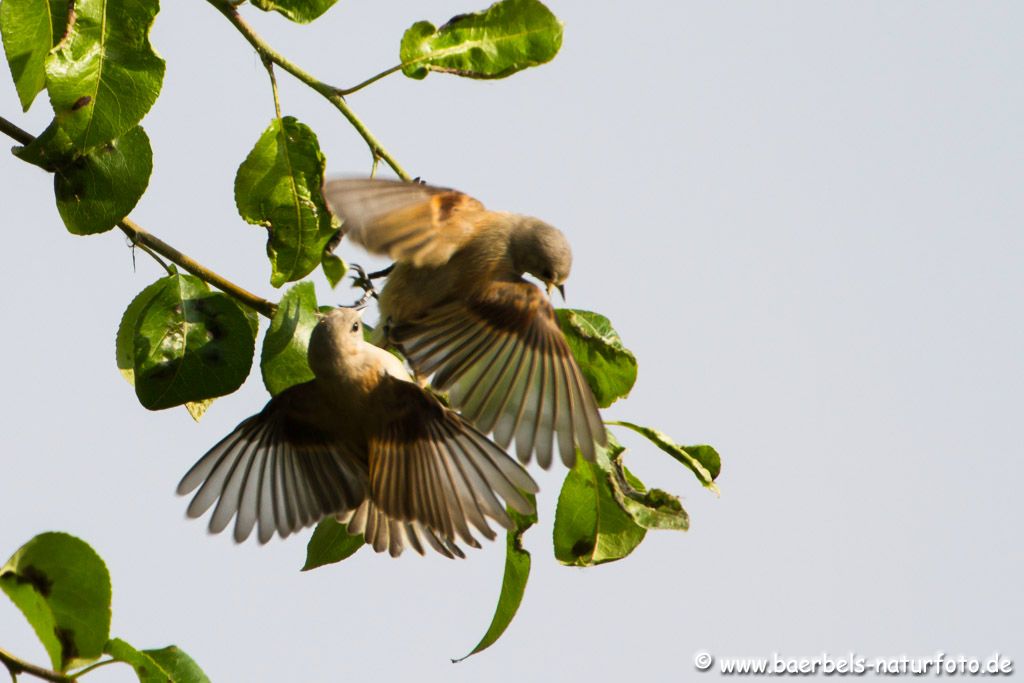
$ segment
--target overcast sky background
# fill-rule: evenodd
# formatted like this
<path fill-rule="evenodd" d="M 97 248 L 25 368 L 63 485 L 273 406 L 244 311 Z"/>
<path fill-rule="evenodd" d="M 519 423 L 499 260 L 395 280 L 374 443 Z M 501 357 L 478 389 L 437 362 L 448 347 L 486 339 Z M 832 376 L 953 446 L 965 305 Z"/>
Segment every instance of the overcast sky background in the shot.
<path fill-rule="evenodd" d="M 566 26 L 563 50 L 551 64 L 492 83 L 433 74 L 420 83 L 396 74 L 349 98 L 352 106 L 410 173 L 469 192 L 490 207 L 537 215 L 565 230 L 576 252 L 568 303 L 607 314 L 641 363 L 634 394 L 605 415 L 658 427 L 684 443 L 713 443 L 724 460 L 717 499 L 671 458 L 627 434 L 627 463 L 647 484 L 678 493 L 692 517 L 690 532 L 655 532 L 625 561 L 585 570 L 560 567 L 551 556 L 551 519 L 564 470 L 539 471 L 541 524 L 525 536 L 535 565 L 519 616 L 492 650 L 454 666 L 447 661 L 470 650 L 489 624 L 500 583 L 505 549 L 497 542 L 459 562 L 409 555 L 396 561 L 366 549 L 342 564 L 300 574 L 308 532 L 261 547 L 206 535 L 204 521 L 187 521 L 174 488 L 186 469 L 237 422 L 260 409 L 267 398 L 256 369 L 240 392 L 216 402 L 198 426 L 182 408 L 153 414 L 141 408 L 114 364 L 114 334 L 124 307 L 161 272 L 142 252 L 133 257 L 118 233 L 79 239 L 66 233 L 54 208 L 51 177 L 7 155 L 0 155 L 6 333 L 0 336 L 3 363 L 0 561 L 38 532 L 63 529 L 88 541 L 105 558 L 114 580 L 113 633 L 142 648 L 178 643 L 217 681 L 326 680 L 609 680 L 628 675 L 694 680 L 693 654 L 806 656 L 853 651 L 866 656 L 1006 653 L 1024 667 L 1021 409 L 1024 391 L 1024 147 L 1023 6 L 1017 2 L 549 2 Z M 238 283 L 273 299 L 262 231 L 242 222 L 233 205 L 233 174 L 274 113 L 266 75 L 252 50 L 222 17 L 202 0 L 165 1 L 152 37 L 168 66 L 162 94 L 144 123 L 156 155 L 149 190 L 131 216 L 148 229 Z M 242 11 L 276 48 L 327 81 L 345 87 L 395 64 L 402 31 L 420 18 L 437 23 L 486 3 L 344 0 L 309 27 L 246 7 Z M 370 160 L 362 141 L 330 105 L 282 73 L 282 108 L 315 128 L 333 174 L 366 174 Z M 0 599 L 0 646 L 43 664 L 47 657 L 14 605 Z M 0 69 L 0 114 L 38 134 L 51 117 L 45 98 L 22 116 L 7 67 Z M 316 277 L 321 302 L 349 303 L 351 292 Z M 130 671 L 111 666 L 89 679 L 134 681 Z M 369 261 L 347 244 L 345 258 Z"/>

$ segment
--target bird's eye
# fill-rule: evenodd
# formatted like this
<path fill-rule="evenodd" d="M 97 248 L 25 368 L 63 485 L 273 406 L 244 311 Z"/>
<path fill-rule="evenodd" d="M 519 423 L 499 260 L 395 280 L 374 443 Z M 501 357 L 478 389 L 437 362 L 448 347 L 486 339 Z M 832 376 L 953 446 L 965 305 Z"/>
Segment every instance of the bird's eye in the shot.
<path fill-rule="evenodd" d="M 351 330 L 354 334 L 355 333 L 359 331 L 359 322 L 357 322 L 352 325 Z"/>
<path fill-rule="evenodd" d="M 554 282 L 554 277 L 552 271 L 549 269 L 543 272 L 542 275 L 543 279 L 548 282 Z"/>

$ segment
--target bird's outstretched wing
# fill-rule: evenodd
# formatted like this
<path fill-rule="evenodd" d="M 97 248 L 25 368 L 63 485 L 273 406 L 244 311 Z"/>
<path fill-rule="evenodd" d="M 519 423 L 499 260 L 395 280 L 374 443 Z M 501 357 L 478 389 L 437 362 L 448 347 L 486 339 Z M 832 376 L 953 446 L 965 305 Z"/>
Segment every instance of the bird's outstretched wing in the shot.
<path fill-rule="evenodd" d="M 378 390 L 381 401 L 378 411 L 389 416 L 379 432 L 369 438 L 369 489 L 372 506 L 366 506 L 366 514 L 356 513 L 350 530 L 364 533 L 366 540 L 379 552 L 387 549 L 395 556 L 407 543 L 421 553 L 424 541 L 446 555 L 460 553 L 455 543 L 461 541 L 472 547 L 480 547 L 470 527 L 490 540 L 496 536 L 486 521 L 488 517 L 508 529 L 513 525 L 505 509 L 506 504 L 525 515 L 533 512 L 533 505 L 524 494 L 538 491 L 536 483 L 518 463 L 458 415 L 414 383 L 386 377 Z"/>
<path fill-rule="evenodd" d="M 312 382 L 290 388 L 269 401 L 263 411 L 245 420 L 201 458 L 181 480 L 177 492 L 184 496 L 199 487 L 188 508 L 189 517 L 199 517 L 217 502 L 208 527 L 212 533 L 220 533 L 235 516 L 234 539 L 243 542 L 258 524 L 258 540 L 265 544 L 276 532 L 282 537 L 314 524 L 326 516 L 356 509 L 365 499 L 368 486 L 365 464 L 353 453 L 302 417 L 318 399 Z"/>
<path fill-rule="evenodd" d="M 552 461 L 553 439 L 557 439 L 561 460 L 570 467 L 575 463 L 575 445 L 587 460 L 594 460 L 595 444 L 606 445 L 606 436 L 596 402 L 569 349 L 549 301 L 537 287 L 525 281 L 493 283 L 475 298 L 443 304 L 417 319 L 393 326 L 389 337 L 399 345 L 417 373 L 426 377 L 434 373 L 433 386 L 448 393 L 450 402 L 483 433 L 492 433 L 497 444 L 505 448 L 515 438 L 517 457 L 526 464 L 534 451 L 541 466 L 548 469 Z"/>
<path fill-rule="evenodd" d="M 381 553 L 386 548 L 392 557 L 399 557 L 406 547 L 410 547 L 416 552 L 423 555 L 426 548 L 430 548 L 450 559 L 458 558 L 464 559 L 465 555 L 455 542 L 440 536 L 434 531 L 417 521 L 400 521 L 386 514 L 368 498 L 356 510 L 338 516 L 339 521 L 346 524 L 350 534 L 362 534 L 369 544 Z"/>
<path fill-rule="evenodd" d="M 480 202 L 458 191 L 415 183 L 378 179 L 339 179 L 326 182 L 323 194 L 333 213 L 343 221 L 342 232 L 371 252 L 386 255 L 396 261 L 410 263 L 418 267 L 442 265 L 472 236 L 476 219 L 486 210 Z"/>

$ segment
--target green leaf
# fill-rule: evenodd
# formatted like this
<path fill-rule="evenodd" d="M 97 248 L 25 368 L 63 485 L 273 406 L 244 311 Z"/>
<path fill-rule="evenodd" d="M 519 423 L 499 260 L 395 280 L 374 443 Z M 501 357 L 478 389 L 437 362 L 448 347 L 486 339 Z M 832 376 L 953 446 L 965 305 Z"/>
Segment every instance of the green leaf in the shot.
<path fill-rule="evenodd" d="M 523 69 L 550 61 L 561 48 L 563 27 L 561 23 L 539 0 L 501 0 L 482 12 L 457 16 L 438 29 L 428 21 L 417 22 L 406 31 L 401 41 L 400 52 L 403 73 L 410 78 L 424 79 L 429 71 L 450 73 L 465 77 L 483 79 L 503 78 Z"/>
<path fill-rule="evenodd" d="M 111 593 L 110 576 L 103 561 L 85 541 L 64 533 L 48 532 L 36 536 L 18 550 L 0 570 L 0 587 L 22 612 L 32 626 L 47 652 L 55 670 L 61 671 L 93 661 L 100 656 L 109 637 Z"/>
<path fill-rule="evenodd" d="M 79 235 L 97 234 L 109 230 L 130 213 L 146 190 L 152 169 L 152 154 L 149 141 L 141 126 L 136 126 L 118 139 L 102 145 L 55 171 L 54 186 L 58 210 L 69 232 Z"/>
<path fill-rule="evenodd" d="M 176 274 L 158 280 L 160 287 L 152 293 L 149 287 L 138 296 L 149 298 L 137 311 L 132 352 L 136 395 L 145 408 L 156 410 L 224 395 L 233 392 L 243 383 L 251 368 L 255 339 L 247 316 L 229 296 L 212 290 L 196 276 Z"/>
<path fill-rule="evenodd" d="M 646 529 L 636 523 L 631 515 L 625 511 L 616 499 L 609 458 L 618 456 L 623 450 L 618 444 L 610 443 L 609 450 L 599 449 L 597 462 L 590 463 L 578 456 L 576 464 L 567 475 L 558 498 L 553 535 L 555 557 L 563 564 L 575 566 L 591 566 L 620 559 L 630 554 L 645 537 Z"/>
<path fill-rule="evenodd" d="M 239 168 L 235 180 L 235 199 L 239 213 L 247 222 L 266 227 L 269 232 L 267 250 L 272 267 L 271 284 L 276 287 L 304 277 L 320 264 L 326 245 L 336 232 L 321 193 L 325 160 L 312 130 L 292 117 L 273 120 Z"/>
<path fill-rule="evenodd" d="M 54 119 L 43 132 L 27 145 L 13 148 L 14 155 L 26 162 L 34 164 L 47 171 L 52 172 L 73 162 L 79 155 L 72 141 Z"/>
<path fill-rule="evenodd" d="M 44 67 L 47 54 L 60 40 L 64 33 L 68 16 L 68 0 L 3 0 L 0 4 L 0 26 L 5 52 L 19 98 L 24 111 L 28 110 L 35 97 L 45 86 L 46 73 Z"/>
<path fill-rule="evenodd" d="M 123 662 L 131 666 L 135 671 L 140 683 L 166 683 L 174 680 L 169 673 L 147 654 L 138 650 L 123 640 L 117 638 L 109 640 L 103 651 L 117 661 Z"/>
<path fill-rule="evenodd" d="M 292 21 L 299 23 L 308 23 L 318 18 L 335 4 L 338 0 L 251 0 L 254 6 L 265 11 L 276 11 Z"/>
<path fill-rule="evenodd" d="M 134 385 L 135 343 L 135 335 L 139 317 L 153 298 L 159 294 L 167 285 L 164 279 L 160 279 L 143 289 L 131 302 L 124 312 L 116 334 L 115 343 L 115 356 L 118 369 L 122 375 L 130 384 Z"/>
<path fill-rule="evenodd" d="M 138 295 L 133 300 L 123 314 L 116 335 L 116 349 L 115 356 L 118 369 L 129 384 L 134 385 L 134 353 L 135 331 L 139 315 L 153 296 L 160 292 L 165 285 L 163 281 L 159 280 L 146 288 Z M 198 422 L 215 399 L 209 399 L 192 402 L 186 402 L 184 406 L 194 420 Z M 251 319 L 251 331 L 255 339 L 257 330 L 256 321 Z M 254 313 L 250 310 L 243 308 L 248 317 L 255 317 Z"/>
<path fill-rule="evenodd" d="M 271 395 L 276 395 L 292 386 L 312 380 L 314 376 L 307 359 L 307 348 L 310 335 L 319 320 L 314 286 L 310 281 L 297 284 L 287 291 L 280 301 L 263 342 L 261 361 L 261 369 L 264 383 Z"/>
<path fill-rule="evenodd" d="M 161 649 L 143 651 L 143 653 L 159 664 L 163 670 L 168 673 L 173 683 L 209 683 L 209 679 L 192 658 L 176 646 L 172 645 Z"/>
<path fill-rule="evenodd" d="M 491 624 L 482 639 L 471 652 L 453 662 L 461 661 L 488 648 L 501 637 L 513 619 L 522 601 L 531 567 L 531 554 L 522 546 L 522 535 L 537 522 L 536 512 L 530 515 L 523 515 L 510 508 L 508 511 L 515 527 L 507 532 L 506 559 L 501 591 Z M 528 497 L 535 510 L 536 505 L 534 496 L 530 494 Z"/>
<path fill-rule="evenodd" d="M 45 63 L 47 89 L 59 124 L 79 149 L 84 151 L 119 138 L 137 125 L 156 100 L 162 84 L 165 65 L 149 43 L 149 31 L 159 7 L 157 0 L 75 0 L 72 23 L 62 41 L 49 55 Z"/>
<path fill-rule="evenodd" d="M 355 535 L 348 533 L 346 525 L 339 522 L 332 517 L 325 517 L 317 525 L 307 545 L 307 555 L 302 571 L 306 571 L 330 564 L 336 563 L 346 559 L 362 548 L 365 542 L 361 534 Z"/>
<path fill-rule="evenodd" d="M 637 374 L 637 362 L 635 357 L 624 345 L 608 319 L 600 314 L 588 311 L 571 309 L 558 309 L 556 312 L 559 324 L 565 336 L 570 348 L 600 407 L 606 408 L 620 398 L 627 397 L 635 382 Z"/>
<path fill-rule="evenodd" d="M 135 671 L 140 683 L 209 683 L 209 680 L 204 673 L 188 655 L 174 645 L 158 650 L 138 650 L 121 639 L 113 639 L 106 644 L 105 652 L 115 660 L 129 664 Z"/>
<path fill-rule="evenodd" d="M 658 430 L 623 421 L 614 421 L 607 424 L 625 427 L 642 435 L 651 441 L 660 449 L 667 453 L 690 469 L 696 476 L 703 486 L 719 494 L 719 489 L 714 482 L 720 473 L 721 465 L 720 457 L 716 450 L 710 446 L 704 445 L 682 447 L 675 443 L 670 437 Z"/>
<path fill-rule="evenodd" d="M 647 489 L 631 472 L 622 465 L 620 459 L 612 460 L 613 474 L 616 478 L 612 491 L 617 502 L 638 525 L 646 529 L 687 530 L 689 526 L 689 517 L 677 497 L 659 489 Z"/>
<path fill-rule="evenodd" d="M 321 261 L 321 265 L 324 273 L 331 287 L 334 288 L 343 278 L 347 272 L 348 268 L 347 264 L 341 258 L 334 254 L 324 251 Z"/>

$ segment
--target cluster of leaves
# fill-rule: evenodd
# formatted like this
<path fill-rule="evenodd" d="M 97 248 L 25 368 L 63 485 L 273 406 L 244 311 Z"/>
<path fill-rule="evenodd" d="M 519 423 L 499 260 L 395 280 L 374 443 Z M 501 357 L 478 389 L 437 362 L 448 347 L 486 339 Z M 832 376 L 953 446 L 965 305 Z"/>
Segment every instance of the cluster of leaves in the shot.
<path fill-rule="evenodd" d="M 48 532 L 36 536 L 14 553 L 0 569 L 0 588 L 23 613 L 47 652 L 54 675 L 51 679 L 72 681 L 99 666 L 120 661 L 131 666 L 142 683 L 208 683 L 208 679 L 199 667 L 185 652 L 173 645 L 158 649 L 139 650 L 120 638 L 110 638 L 112 588 L 110 577 L 105 564 L 98 554 L 84 541 L 64 533 Z M 13 675 L 18 674 L 19 665 L 5 658 L 4 662 Z"/>
<path fill-rule="evenodd" d="M 158 10 L 157 0 L 0 0 L 0 33 L 22 105 L 27 110 L 41 90 L 47 90 L 54 113 L 53 121 L 37 138 L 14 152 L 22 159 L 53 172 L 57 208 L 69 232 L 82 235 L 106 232 L 122 222 L 144 193 L 153 164 L 149 142 L 140 122 L 160 93 L 165 66 L 147 37 Z M 234 184 L 237 209 L 244 221 L 266 229 L 270 282 L 276 288 L 296 281 L 274 308 L 261 350 L 260 367 L 265 386 L 272 395 L 313 377 L 306 361 L 306 344 L 319 310 L 313 284 L 300 281 L 320 266 L 334 287 L 347 269 L 334 253 L 340 227 L 321 196 L 326 162 L 313 129 L 278 110 L 238 168 Z M 154 411 L 184 405 L 197 420 L 213 399 L 236 391 L 250 374 L 259 326 L 256 312 L 228 293 L 212 290 L 200 271 L 185 275 L 168 265 L 167 274 L 141 291 L 125 310 L 116 337 L 116 362 L 143 406 Z M 648 489 L 623 464 L 624 450 L 613 437 L 594 463 L 579 459 L 561 487 L 555 521 L 554 555 L 564 565 L 589 566 L 621 559 L 633 551 L 651 529 L 687 529 L 690 520 L 676 497 L 657 489 Z M 562 23 L 538 0 L 502 0 L 481 12 L 457 16 L 438 28 L 426 20 L 413 24 L 400 39 L 400 65 L 381 75 L 401 70 L 408 78 L 421 79 L 432 71 L 479 79 L 501 78 L 553 59 L 562 44 Z M 636 379 L 637 362 L 605 317 L 588 311 L 560 310 L 557 317 L 573 353 L 602 408 L 628 395 Z M 530 570 L 530 557 L 520 540 L 537 518 L 515 515 L 516 529 L 508 533 L 505 575 L 493 623 L 473 653 L 486 648 L 500 636 L 518 609 Z M 714 490 L 720 467 L 718 454 L 709 446 L 680 447 L 662 432 L 628 423 L 617 424 L 638 432 L 691 470 L 705 487 Z M 339 561 L 357 552 L 364 544 L 333 520 L 324 520 L 315 530 L 308 545 L 305 570 Z M 136 652 L 121 641 L 107 641 L 105 630 L 88 649 L 51 650 L 55 667 L 62 671 L 79 658 L 94 659 L 105 646 L 109 655 L 132 663 L 154 654 Z M 324 14 L 337 0 L 251 0 L 254 6 L 305 24 Z M 236 5 L 223 0 L 207 0 L 246 34 L 273 75 L 274 55 L 238 22 Z M 13 568 L 6 584 L 39 590 Z M 382 150 L 362 132 L 370 145 L 375 165 Z M 65 647 L 51 635 L 47 649 Z"/>

